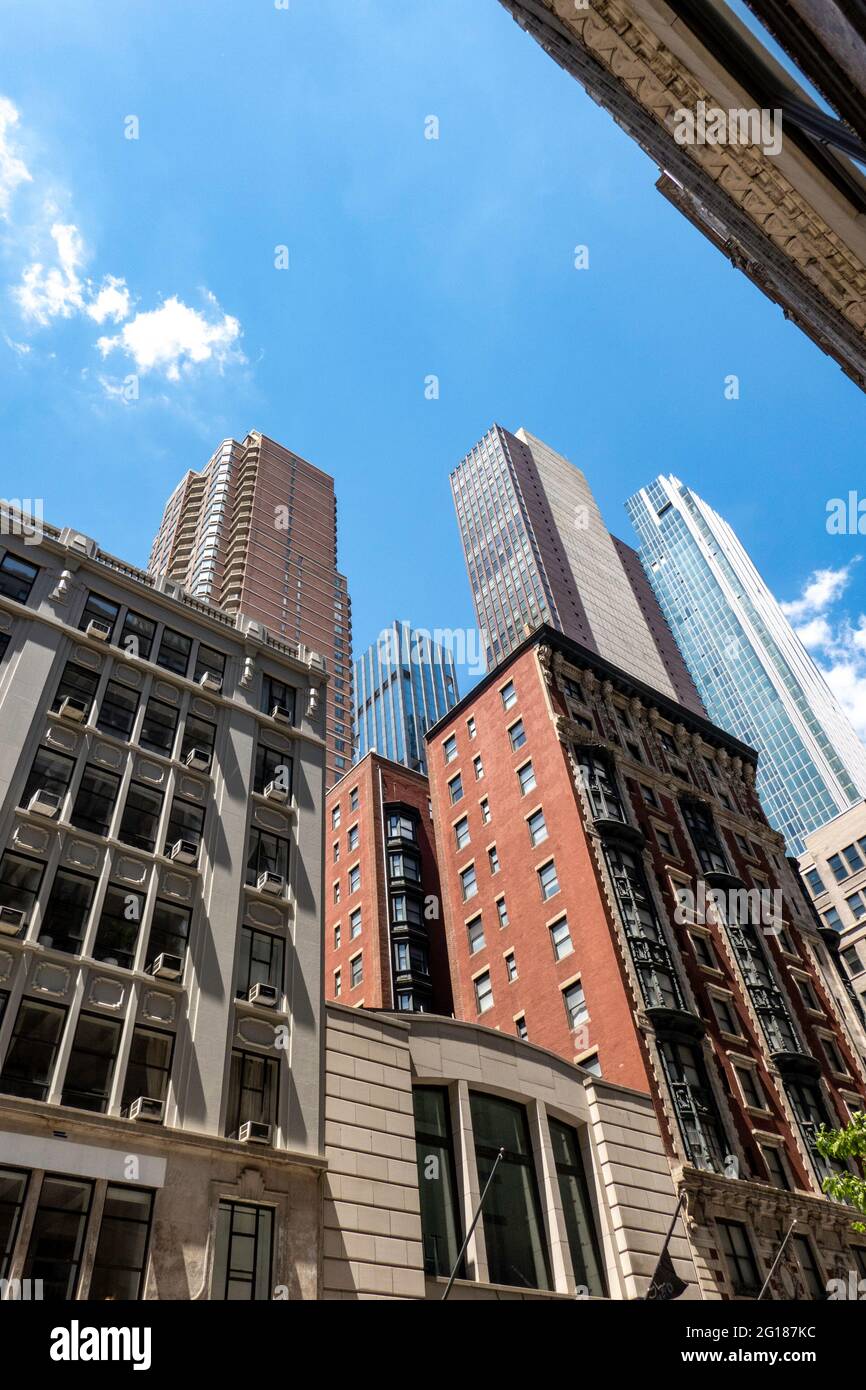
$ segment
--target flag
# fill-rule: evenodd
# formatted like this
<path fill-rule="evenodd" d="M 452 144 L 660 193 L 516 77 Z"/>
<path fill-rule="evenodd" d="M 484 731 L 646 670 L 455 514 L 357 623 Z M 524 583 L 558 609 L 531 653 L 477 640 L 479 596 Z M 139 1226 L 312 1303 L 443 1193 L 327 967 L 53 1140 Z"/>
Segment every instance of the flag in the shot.
<path fill-rule="evenodd" d="M 645 1296 L 646 1300 L 665 1301 L 676 1299 L 687 1289 L 688 1285 L 676 1274 L 667 1241 L 659 1260 L 650 1286 Z"/>

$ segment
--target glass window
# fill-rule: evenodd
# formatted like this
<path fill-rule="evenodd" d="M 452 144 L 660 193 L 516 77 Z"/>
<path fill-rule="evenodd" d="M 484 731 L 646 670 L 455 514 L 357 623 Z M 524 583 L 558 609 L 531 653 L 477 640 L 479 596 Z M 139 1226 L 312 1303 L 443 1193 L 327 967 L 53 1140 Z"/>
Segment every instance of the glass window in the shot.
<path fill-rule="evenodd" d="M 490 873 L 494 875 L 499 872 L 500 866 L 500 862 L 496 846 L 492 846 L 488 851 Z"/>
<path fill-rule="evenodd" d="M 352 988 L 359 986 L 363 981 L 363 973 L 362 954 L 359 954 L 350 961 L 350 975 Z"/>
<path fill-rule="evenodd" d="M 90 1301 L 121 1300 L 134 1301 L 140 1299 L 149 1239 L 153 1194 L 145 1190 L 113 1185 L 107 1188 L 88 1297 Z"/>
<path fill-rule="evenodd" d="M 407 922 L 416 925 L 420 925 L 422 920 L 420 905 L 414 897 L 409 897 L 404 892 L 392 895 L 392 918 L 395 923 Z"/>
<path fill-rule="evenodd" d="M 131 781 L 117 837 L 127 844 L 152 853 L 156 846 L 158 825 L 163 805 L 163 793 L 141 783 Z"/>
<path fill-rule="evenodd" d="M 479 915 L 471 920 L 467 925 L 468 938 L 470 954 L 474 954 L 483 949 L 485 945 L 485 940 L 482 917 Z"/>
<path fill-rule="evenodd" d="M 454 826 L 454 830 L 456 843 L 456 847 L 460 849 L 464 848 L 470 841 L 470 837 L 468 817 L 463 816 Z"/>
<path fill-rule="evenodd" d="M 473 767 L 475 779 L 476 781 L 484 779 L 484 770 L 482 758 L 479 754 L 473 760 Z"/>
<path fill-rule="evenodd" d="M 354 812 L 358 810 L 359 802 L 359 790 L 357 786 L 350 790 L 350 811 Z"/>
<path fill-rule="evenodd" d="M 124 740 L 128 740 L 133 727 L 138 707 L 139 698 L 136 692 L 116 681 L 109 681 L 104 692 L 97 720 L 97 728 L 102 732 L 107 733 Z"/>
<path fill-rule="evenodd" d="M 213 758 L 216 736 L 216 727 L 213 723 L 188 715 L 185 723 L 180 754 L 180 760 L 185 761 L 191 751 L 195 748 L 205 752 Z"/>
<path fill-rule="evenodd" d="M 273 933 L 243 928 L 241 932 L 239 964 L 236 997 L 246 997 L 254 984 L 269 984 L 281 992 L 283 985 L 284 939 Z"/>
<path fill-rule="evenodd" d="M 73 698 L 82 702 L 86 707 L 89 715 L 99 680 L 99 675 L 72 662 L 68 662 L 64 669 L 51 707 L 53 712 L 58 712 L 65 698 Z"/>
<path fill-rule="evenodd" d="M 271 1125 L 275 1124 L 279 1080 L 278 1061 L 274 1058 L 233 1049 L 231 1061 L 226 1133 L 229 1138 L 237 1138 L 241 1126 L 247 1122 L 252 1122 Z"/>
<path fill-rule="evenodd" d="M 157 664 L 173 673 L 185 676 L 188 670 L 192 641 L 190 637 L 167 628 L 164 628 L 156 658 Z"/>
<path fill-rule="evenodd" d="M 7 1278 L 17 1234 L 28 1183 L 28 1172 L 6 1168 L 0 1168 L 0 1279 Z"/>
<path fill-rule="evenodd" d="M 737 1296 L 748 1297 L 755 1295 L 759 1291 L 760 1283 L 758 1272 L 751 1246 L 745 1226 L 736 1222 L 717 1219 L 716 1224 L 720 1238 L 720 1244 L 734 1292 Z"/>
<path fill-rule="evenodd" d="M 805 876 L 811 891 L 814 896 L 820 895 L 824 890 L 824 885 L 820 875 L 816 868 L 807 869 Z"/>
<path fill-rule="evenodd" d="M 217 1233 L 211 1298 L 222 1301 L 269 1301 L 272 1297 L 271 1278 L 273 1239 L 273 1212 L 271 1208 L 221 1200 L 218 1209 Z"/>
<path fill-rule="evenodd" d="M 505 956 L 506 973 L 509 983 L 515 981 L 518 977 L 515 954 L 511 952 Z"/>
<path fill-rule="evenodd" d="M 79 1017 L 62 1092 L 61 1104 L 101 1113 L 107 1110 L 114 1068 L 120 1041 L 121 1020 L 83 1013 Z"/>
<path fill-rule="evenodd" d="M 21 796 L 20 805 L 27 808 L 31 799 L 36 792 L 41 790 L 60 797 L 62 801 L 68 788 L 75 762 L 74 758 L 59 754 L 48 748 L 39 748 L 37 752 Z"/>
<path fill-rule="evenodd" d="M 119 776 L 93 766 L 87 766 L 84 770 L 70 817 L 71 824 L 101 837 L 108 835 L 121 780 Z"/>
<path fill-rule="evenodd" d="M 559 892 L 559 884 L 555 864 L 552 859 L 538 871 L 538 877 L 542 898 L 547 901 Z"/>
<path fill-rule="evenodd" d="M 362 910 L 360 907 L 353 910 L 349 915 L 350 935 L 350 939 L 354 939 L 360 934 L 362 925 Z"/>
<path fill-rule="evenodd" d="M 517 751 L 525 745 L 526 741 L 526 735 L 523 720 L 521 719 L 509 728 L 509 735 L 512 751 Z"/>
<path fill-rule="evenodd" d="M 790 1190 L 790 1184 L 780 1149 L 773 1145 L 761 1145 L 761 1151 L 767 1170 L 770 1182 L 775 1186 L 785 1190 Z"/>
<path fill-rule="evenodd" d="M 494 1001 L 491 979 L 488 970 L 475 978 L 474 984 L 477 1012 L 482 1013 L 493 1007 Z"/>
<path fill-rule="evenodd" d="M 262 795 L 268 785 L 273 782 L 286 791 L 287 797 L 291 797 L 293 784 L 293 759 L 289 754 L 260 743 L 257 747 L 254 774 L 254 791 Z"/>
<path fill-rule="evenodd" d="M 531 843 L 534 847 L 549 838 L 543 811 L 539 810 L 529 817 L 527 822 Z"/>
<path fill-rule="evenodd" d="M 190 925 L 190 911 L 169 903 L 157 901 L 155 905 L 146 954 L 146 969 L 150 969 L 157 958 L 163 954 L 170 954 L 182 959 L 185 957 Z"/>
<path fill-rule="evenodd" d="M 477 878 L 474 864 L 469 866 L 460 873 L 461 886 L 464 902 L 477 894 Z"/>
<path fill-rule="evenodd" d="M 424 1270 L 427 1275 L 446 1277 L 452 1273 L 461 1243 L 459 1210 L 457 1200 L 455 1167 L 447 1090 L 433 1087 L 413 1087 L 416 1148 L 420 1197 Z"/>
<path fill-rule="evenodd" d="M 260 875 L 266 872 L 277 874 L 287 881 L 289 861 L 289 841 L 255 828 L 251 828 L 245 883 L 255 886 Z"/>
<path fill-rule="evenodd" d="M 532 763 L 528 762 L 519 769 L 517 771 L 521 795 L 525 796 L 536 787 L 536 780 Z"/>
<path fill-rule="evenodd" d="M 130 1106 L 137 1098 L 148 1098 L 163 1101 L 167 1098 L 173 1054 L 174 1040 L 173 1035 L 137 1025 L 133 1032 L 122 1097 L 122 1112 L 127 1115 Z"/>
<path fill-rule="evenodd" d="M 86 601 L 79 624 L 79 630 L 85 631 L 91 621 L 96 621 L 107 625 L 112 635 L 121 608 L 117 603 L 107 599 L 97 593 L 89 592 Z"/>
<path fill-rule="evenodd" d="M 341 809 L 339 805 L 332 807 L 331 818 L 332 829 L 336 829 L 339 828 L 341 821 Z"/>
<path fill-rule="evenodd" d="M 591 1296 L 605 1297 L 607 1293 L 596 1227 L 589 1196 L 589 1190 L 576 1131 L 551 1117 L 549 1125 L 560 1195 L 576 1284 L 587 1289 Z"/>
<path fill-rule="evenodd" d="M 19 558 L 8 550 L 0 563 L 0 595 L 22 604 L 26 604 L 39 571 L 37 566 Z"/>
<path fill-rule="evenodd" d="M 171 757 L 178 723 L 178 709 L 155 698 L 151 698 L 147 702 L 138 742 L 142 748 L 162 756 Z"/>
<path fill-rule="evenodd" d="M 824 1301 L 827 1297 L 827 1291 L 824 1280 L 821 1275 L 810 1239 L 805 1234 L 794 1234 L 790 1239 L 798 1260 L 810 1299 Z"/>
<path fill-rule="evenodd" d="M 218 677 L 222 682 L 225 672 L 226 658 L 224 654 L 199 644 L 193 678 L 196 683 L 200 683 L 202 676 L 208 674 Z"/>
<path fill-rule="evenodd" d="M 505 1150 L 485 1204 L 482 1216 L 490 1279 L 493 1283 L 542 1289 L 550 1288 L 550 1275 L 531 1147 L 525 1112 L 521 1106 L 491 1095 L 469 1092 L 479 1183 L 483 1190 L 501 1148 Z"/>
<path fill-rule="evenodd" d="M 589 1017 L 582 984 L 578 981 L 573 983 L 563 990 L 563 999 L 570 1029 L 575 1029 L 585 1022 Z"/>
<path fill-rule="evenodd" d="M 46 1174 L 43 1180 L 24 1268 L 24 1278 L 43 1281 L 43 1298 L 52 1301 L 66 1301 L 73 1298 L 77 1282 L 93 1188 L 93 1183 Z"/>
<path fill-rule="evenodd" d="M 56 950 L 77 954 L 81 952 L 87 923 L 96 885 L 95 881 L 67 871 L 57 871 L 40 927 L 39 941 L 42 946 L 51 946 Z"/>
<path fill-rule="evenodd" d="M 143 895 L 115 885 L 108 885 L 92 953 L 95 959 L 127 969 L 133 968 L 135 954 L 145 901 Z"/>
<path fill-rule="evenodd" d="M 417 865 L 411 856 L 391 855 L 391 876 L 411 878 L 420 876 L 417 871 Z M 360 867 L 356 865 L 349 870 L 348 879 L 348 893 L 352 894 L 360 890 Z"/>
<path fill-rule="evenodd" d="M 265 675 L 263 679 L 263 712 L 272 717 L 276 708 L 286 712 L 290 723 L 295 724 L 295 706 L 296 694 L 295 687 L 286 684 L 273 677 Z"/>
<path fill-rule="evenodd" d="M 169 855 L 177 842 L 183 840 L 199 847 L 202 837 L 205 812 L 203 807 L 183 800 L 174 796 L 171 805 L 165 843 L 164 854 Z"/>
<path fill-rule="evenodd" d="M 505 896 L 496 899 L 496 905 L 500 929 L 509 926 L 509 919 Z"/>
<path fill-rule="evenodd" d="M 480 806 L 482 823 L 487 824 L 491 821 L 491 815 L 488 798 L 481 799 Z"/>
<path fill-rule="evenodd" d="M 21 1003 L 0 1080 L 0 1092 L 41 1101 L 46 1100 L 50 1088 L 56 1056 L 66 1017 L 66 1008 L 26 998 Z"/>
<path fill-rule="evenodd" d="M 129 655 L 147 660 L 151 653 L 157 624 L 152 620 L 128 610 L 125 615 L 118 640 L 118 645 Z"/>
<path fill-rule="evenodd" d="M 736 1071 L 746 1104 L 753 1108 L 763 1110 L 767 1108 L 761 1082 L 756 1072 L 751 1067 L 737 1067 Z"/>
<path fill-rule="evenodd" d="M 550 933 L 555 959 L 560 960 L 565 958 L 574 952 L 567 918 L 563 917 L 550 926 Z"/>
<path fill-rule="evenodd" d="M 457 757 L 457 742 L 456 735 L 451 735 L 443 742 L 443 750 L 444 760 L 446 764 L 451 762 Z"/>
<path fill-rule="evenodd" d="M 500 692 L 503 706 L 506 711 L 511 709 L 517 701 L 517 695 L 514 682 L 509 680 L 506 685 L 502 687 Z"/>
<path fill-rule="evenodd" d="M 350 852 L 358 849 L 359 839 L 359 827 L 356 825 L 349 828 L 347 835 L 347 847 Z"/>
<path fill-rule="evenodd" d="M 448 782 L 449 795 L 451 804 L 456 804 L 464 797 L 461 774 L 458 774 Z"/>

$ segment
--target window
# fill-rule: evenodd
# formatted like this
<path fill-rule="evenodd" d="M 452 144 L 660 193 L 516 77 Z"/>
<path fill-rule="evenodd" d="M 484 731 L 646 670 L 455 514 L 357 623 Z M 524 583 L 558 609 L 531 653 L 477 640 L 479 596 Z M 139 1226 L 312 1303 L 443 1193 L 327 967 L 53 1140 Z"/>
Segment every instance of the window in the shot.
<path fill-rule="evenodd" d="M 179 841 L 188 841 L 198 849 L 202 837 L 205 811 L 202 807 L 174 796 L 171 805 L 165 841 L 164 853 L 169 856 L 175 844 Z"/>
<path fill-rule="evenodd" d="M 562 990 L 562 995 L 567 1017 L 569 1021 L 569 1027 L 574 1030 L 587 1021 L 589 1017 L 581 981 L 576 981 Z"/>
<path fill-rule="evenodd" d="M 72 825 L 101 837 L 108 835 L 121 781 L 120 776 L 93 766 L 85 766 L 70 818 Z"/>
<path fill-rule="evenodd" d="M 359 840 L 359 828 L 357 824 L 349 828 L 347 836 L 347 847 L 350 852 L 354 851 L 358 848 Z"/>
<path fill-rule="evenodd" d="M 513 982 L 518 978 L 518 974 L 514 952 L 509 952 L 505 957 L 505 962 L 507 978 L 509 983 Z"/>
<path fill-rule="evenodd" d="M 525 1015 L 519 1015 L 515 1020 L 515 1025 L 517 1036 L 523 1040 L 527 1040 L 528 1036 L 528 1030 L 526 1022 Z"/>
<path fill-rule="evenodd" d="M 512 751 L 517 751 L 525 745 L 527 740 L 523 720 L 519 719 L 508 731 Z"/>
<path fill-rule="evenodd" d="M 427 1275 L 445 1277 L 450 1275 L 458 1255 L 460 1244 L 460 1229 L 448 1094 L 446 1088 L 413 1087 L 416 1150 L 420 1199 L 424 1269 Z"/>
<path fill-rule="evenodd" d="M 559 892 L 559 883 L 554 861 L 552 860 L 537 871 L 541 894 L 543 900 L 548 900 Z"/>
<path fill-rule="evenodd" d="M 819 1001 L 813 986 L 810 980 L 796 975 L 794 979 L 801 997 L 805 1005 L 811 1010 L 817 1012 L 823 1012 Z"/>
<path fill-rule="evenodd" d="M 341 996 L 341 969 L 334 970 L 334 997 L 337 998 Z"/>
<path fill-rule="evenodd" d="M 155 850 L 157 839 L 157 831 L 163 803 L 163 793 L 141 783 L 130 782 L 125 805 L 118 833 L 118 837 L 122 842 L 151 853 Z"/>
<path fill-rule="evenodd" d="M 150 698 L 146 705 L 138 741 L 142 749 L 167 757 L 172 756 L 178 720 L 178 712 L 176 708 L 155 698 Z"/>
<path fill-rule="evenodd" d="M 767 1171 L 769 1180 L 773 1186 L 786 1190 L 790 1190 L 790 1183 L 780 1149 L 774 1145 L 762 1145 L 760 1149 Z"/>
<path fill-rule="evenodd" d="M 848 1074 L 848 1069 L 843 1060 L 840 1052 L 834 1041 L 830 1038 L 821 1035 L 820 1041 L 829 1065 L 832 1071 L 838 1074 Z"/>
<path fill-rule="evenodd" d="M 489 866 L 491 875 L 497 874 L 500 869 L 500 862 L 497 849 L 494 845 L 488 851 Z"/>
<path fill-rule="evenodd" d="M 732 1001 L 725 997 L 711 995 L 713 1008 L 720 1026 L 723 1031 L 730 1035 L 738 1037 L 743 1036 L 738 1013 L 735 1008 Z"/>
<path fill-rule="evenodd" d="M 713 946 L 709 938 L 697 933 L 690 934 L 690 938 L 696 958 L 701 965 L 709 969 L 718 969 L 718 963 Z"/>
<path fill-rule="evenodd" d="M 513 681 L 509 681 L 500 691 L 503 707 L 507 711 L 511 709 L 515 704 L 517 700 L 517 695 L 515 686 Z"/>
<path fill-rule="evenodd" d="M 43 1298 L 52 1301 L 65 1301 L 73 1298 L 77 1283 L 93 1189 L 93 1183 L 45 1174 L 43 1180 L 24 1267 L 24 1279 L 43 1280 Z"/>
<path fill-rule="evenodd" d="M 42 946 L 51 946 L 56 950 L 77 954 L 81 953 L 87 922 L 96 886 L 95 881 L 67 871 L 58 871 L 55 876 L 40 927 L 39 941 Z"/>
<path fill-rule="evenodd" d="M 137 693 L 116 681 L 109 681 L 104 692 L 97 720 L 97 727 L 101 732 L 110 734 L 124 740 L 128 740 L 132 730 L 138 707 L 139 698 Z"/>
<path fill-rule="evenodd" d="M 237 1049 L 232 1051 L 231 1059 L 226 1131 L 227 1137 L 237 1138 L 242 1125 L 247 1122 L 271 1125 L 275 1124 L 279 1080 L 278 1063 L 275 1058 L 250 1053 Z"/>
<path fill-rule="evenodd" d="M 80 631 L 85 631 L 92 620 L 107 624 L 112 635 L 120 610 L 120 605 L 108 599 L 89 591 L 78 627 Z"/>
<path fill-rule="evenodd" d="M 505 896 L 496 899 L 496 905 L 500 929 L 509 926 L 509 920 Z"/>
<path fill-rule="evenodd" d="M 863 965 L 857 946 L 853 945 L 841 951 L 841 956 L 849 973 L 853 976 L 858 975 L 863 969 Z"/>
<path fill-rule="evenodd" d="M 291 725 L 295 723 L 296 703 L 296 691 L 294 686 L 288 685 L 267 674 L 263 679 L 263 712 L 272 717 L 275 709 L 285 712 Z"/>
<path fill-rule="evenodd" d="M 341 807 L 337 805 L 332 808 L 331 817 L 331 821 L 332 829 L 336 829 L 339 828 L 341 820 Z"/>
<path fill-rule="evenodd" d="M 420 925 L 422 920 L 420 903 L 414 898 L 404 893 L 397 893 L 392 896 L 392 918 L 395 923 L 409 923 L 415 925 Z"/>
<path fill-rule="evenodd" d="M 547 1289 L 550 1285 L 546 1246 L 526 1115 L 522 1107 L 492 1095 L 470 1092 L 470 1105 L 480 1188 L 483 1190 L 502 1147 L 506 1150 L 483 1210 L 483 1224 L 491 1282 L 527 1288 Z"/>
<path fill-rule="evenodd" d="M 29 1173 L 6 1168 L 0 1168 L 0 1279 L 7 1278 L 26 1194 Z"/>
<path fill-rule="evenodd" d="M 162 1101 L 167 1099 L 172 1064 L 174 1040 L 171 1034 L 140 1026 L 136 1026 L 133 1032 L 122 1097 L 122 1113 L 127 1114 L 130 1106 L 136 1099 L 144 1097 Z"/>
<path fill-rule="evenodd" d="M 697 852 L 699 861 L 704 872 L 728 872 L 729 868 L 727 857 L 720 841 L 712 815 L 708 808 L 702 803 L 685 799 L 681 804 L 684 819 Z"/>
<path fill-rule="evenodd" d="M 334 926 L 333 933 L 333 950 L 339 950 L 341 945 L 341 926 L 339 923 Z"/>
<path fill-rule="evenodd" d="M 289 841 L 254 827 L 250 830 L 250 838 L 245 880 L 248 885 L 256 886 L 259 878 L 263 873 L 274 873 L 287 882 L 289 863 Z"/>
<path fill-rule="evenodd" d="M 226 658 L 224 654 L 199 644 L 197 652 L 193 678 L 196 683 L 200 685 L 203 675 L 208 674 L 217 677 L 222 683 L 225 673 Z"/>
<path fill-rule="evenodd" d="M 756 1071 L 749 1067 L 736 1067 L 735 1071 L 746 1103 L 749 1107 L 765 1111 L 767 1107 L 762 1084 Z"/>
<path fill-rule="evenodd" d="M 817 896 L 824 892 L 824 885 L 820 875 L 817 869 L 813 867 L 807 870 L 805 874 L 806 880 L 813 895 Z"/>
<path fill-rule="evenodd" d="M 409 840 L 417 843 L 416 824 L 414 818 L 395 811 L 388 816 L 388 839 L 400 838 Z M 357 845 L 357 833 L 358 827 L 354 826 L 349 830 L 350 842 L 350 848 L 352 848 L 351 837 L 354 830 L 356 837 L 355 841 Z"/>
<path fill-rule="evenodd" d="M 467 721 L 467 732 L 470 740 L 475 740 L 477 733 L 476 722 L 474 717 L 469 717 Z"/>
<path fill-rule="evenodd" d="M 660 804 L 659 799 L 655 791 L 651 786 L 641 783 L 640 788 L 643 798 L 646 804 L 654 808 L 659 808 Z"/>
<path fill-rule="evenodd" d="M 477 879 L 475 866 L 473 864 L 461 871 L 460 876 L 462 895 L 464 901 L 469 900 L 477 894 Z"/>
<path fill-rule="evenodd" d="M 349 808 L 351 812 L 357 811 L 359 806 L 359 790 L 357 786 L 352 788 L 349 795 Z"/>
<path fill-rule="evenodd" d="M 136 1300 L 140 1298 L 147 1253 L 153 1200 L 153 1193 L 130 1187 L 110 1185 L 107 1189 L 88 1296 L 88 1300 Z"/>
<path fill-rule="evenodd" d="M 353 910 L 349 915 L 350 939 L 354 939 L 360 934 L 362 927 L 362 910 L 360 907 Z"/>
<path fill-rule="evenodd" d="M 719 1232 L 720 1244 L 727 1268 L 729 1278 L 735 1295 L 742 1297 L 749 1297 L 758 1293 L 761 1284 L 745 1225 L 733 1221 L 717 1220 L 716 1225 Z"/>
<path fill-rule="evenodd" d="M 120 1020 L 82 1013 L 78 1020 L 62 1093 L 61 1104 L 101 1113 L 107 1112 L 112 1079 L 119 1045 L 122 1024 Z"/>
<path fill-rule="evenodd" d="M 462 777 L 459 773 L 448 782 L 448 786 L 450 801 L 452 805 L 460 801 L 464 795 L 462 783 Z"/>
<path fill-rule="evenodd" d="M 272 782 L 284 790 L 288 798 L 292 796 L 293 782 L 293 758 L 284 752 L 261 743 L 257 745 L 256 753 L 253 789 L 257 794 L 264 794 L 266 787 Z"/>
<path fill-rule="evenodd" d="M 37 752 L 21 796 L 20 805 L 26 809 L 33 795 L 41 790 L 60 797 L 62 801 L 68 788 L 75 762 L 74 758 L 59 754 L 48 748 L 39 748 Z"/>
<path fill-rule="evenodd" d="M 494 1001 L 491 980 L 489 971 L 485 971 L 474 979 L 474 986 L 477 1012 L 481 1014 L 493 1007 Z"/>
<path fill-rule="evenodd" d="M 22 604 L 26 604 L 39 571 L 37 566 L 18 558 L 11 551 L 7 551 L 0 562 L 0 595 Z"/>
<path fill-rule="evenodd" d="M 363 974 L 362 953 L 360 953 L 350 961 L 350 973 L 351 987 L 356 989 L 363 981 Z"/>
<path fill-rule="evenodd" d="M 108 885 L 92 954 L 94 958 L 105 963 L 132 970 L 145 898 L 140 894 L 115 885 Z"/>
<path fill-rule="evenodd" d="M 548 833 L 543 812 L 540 808 L 528 818 L 527 822 L 530 839 L 532 846 L 536 846 L 544 841 L 548 838 Z"/>
<path fill-rule="evenodd" d="M 57 1053 L 67 1013 L 63 1007 L 25 998 L 21 1003 L 0 1080 L 0 1089 L 3 1093 L 45 1102 L 49 1092 Z"/>
<path fill-rule="evenodd" d="M 457 742 L 456 735 L 451 735 L 443 742 L 443 754 L 446 765 L 456 759 L 457 755 Z"/>
<path fill-rule="evenodd" d="M 549 927 L 554 956 L 557 961 L 564 959 L 573 953 L 573 945 L 570 933 L 567 917 L 563 917 Z"/>
<path fill-rule="evenodd" d="M 118 645 L 129 655 L 147 660 L 150 656 L 156 629 L 156 622 L 127 610 L 118 639 Z"/>
<path fill-rule="evenodd" d="M 338 881 L 333 884 L 333 900 L 335 905 L 340 903 L 341 897 L 341 887 L 339 881 Z"/>
<path fill-rule="evenodd" d="M 473 759 L 473 767 L 475 780 L 478 781 L 484 779 L 484 772 L 483 761 L 480 754 Z"/>
<path fill-rule="evenodd" d="M 846 898 L 846 904 L 852 915 L 855 922 L 859 922 L 866 918 L 866 889 L 860 889 Z"/>
<path fill-rule="evenodd" d="M 246 998 L 254 984 L 264 984 L 272 986 L 281 994 L 284 976 L 284 941 L 282 937 L 270 932 L 253 930 L 245 927 L 240 932 L 240 948 L 236 996 Z"/>
<path fill-rule="evenodd" d="M 818 1267 L 813 1248 L 808 1236 L 801 1234 L 794 1234 L 791 1239 L 804 1279 L 810 1299 L 824 1301 L 827 1297 L 827 1292 L 824 1280 Z"/>
<path fill-rule="evenodd" d="M 394 877 L 407 877 L 420 876 L 412 873 L 411 868 L 418 869 L 411 857 L 397 854 L 391 856 L 391 872 Z M 361 874 L 360 865 L 355 865 L 349 870 L 348 879 L 348 891 L 350 895 L 360 890 Z"/>
<path fill-rule="evenodd" d="M 831 906 L 822 915 L 823 918 L 827 925 L 837 931 L 841 931 L 844 925 L 836 908 Z"/>
<path fill-rule="evenodd" d="M 470 841 L 470 837 L 468 817 L 463 816 L 454 826 L 454 831 L 457 850 L 464 848 Z"/>
<path fill-rule="evenodd" d="M 216 738 L 216 726 L 211 722 L 189 715 L 185 723 L 180 753 L 180 761 L 185 761 L 193 749 L 199 749 L 208 754 L 212 761 Z"/>
<path fill-rule="evenodd" d="M 338 840 L 333 843 L 333 862 L 335 863 L 339 862 L 340 856 L 340 845 Z"/>
<path fill-rule="evenodd" d="M 669 857 L 677 857 L 674 843 L 671 837 L 666 831 L 656 828 L 656 837 L 659 845 L 663 853 Z"/>
<path fill-rule="evenodd" d="M 467 930 L 470 954 L 475 954 L 485 948 L 485 940 L 482 917 L 478 915 L 467 924 Z"/>
<path fill-rule="evenodd" d="M 272 1298 L 273 1212 L 272 1208 L 225 1200 L 218 1203 L 217 1232 L 211 1298 L 220 1301 L 267 1301 Z"/>
<path fill-rule="evenodd" d="M 525 796 L 536 787 L 536 780 L 533 767 L 532 762 L 530 761 L 517 770 L 521 796 Z"/>
<path fill-rule="evenodd" d="M 561 1202 L 576 1285 L 588 1289 L 590 1296 L 605 1297 L 607 1293 L 597 1232 L 577 1133 L 570 1127 L 550 1117 L 549 1126 Z"/>
<path fill-rule="evenodd" d="M 166 627 L 163 632 L 156 658 L 156 664 L 176 674 L 183 676 L 187 674 L 192 643 L 191 638 Z"/>
<path fill-rule="evenodd" d="M 23 912 L 28 921 L 38 893 L 45 865 L 6 850 L 0 861 L 0 905 Z"/>
<path fill-rule="evenodd" d="M 168 954 L 184 959 L 189 935 L 190 919 L 190 911 L 166 902 L 157 901 L 155 905 L 146 954 L 146 968 L 150 969 L 159 955 Z"/>
<path fill-rule="evenodd" d="M 488 798 L 483 798 L 480 803 L 481 818 L 483 824 L 488 824 L 491 819 L 491 815 Z"/>
<path fill-rule="evenodd" d="M 88 711 L 88 718 L 99 681 L 98 674 L 68 661 L 63 672 L 51 708 L 53 712 L 58 712 L 65 698 L 73 698 L 84 703 Z"/>

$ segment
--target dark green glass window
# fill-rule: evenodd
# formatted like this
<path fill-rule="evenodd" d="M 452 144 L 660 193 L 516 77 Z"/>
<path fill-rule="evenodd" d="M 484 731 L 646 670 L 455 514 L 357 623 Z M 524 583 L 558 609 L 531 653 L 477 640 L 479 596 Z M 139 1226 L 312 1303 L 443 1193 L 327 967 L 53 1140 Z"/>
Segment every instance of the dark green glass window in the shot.
<path fill-rule="evenodd" d="M 447 1089 L 432 1087 L 415 1087 L 413 1093 L 422 1229 L 424 1268 L 427 1274 L 448 1277 L 453 1269 L 461 1242 L 459 1213 L 456 1192 L 455 1171 Z"/>
<path fill-rule="evenodd" d="M 480 1190 L 484 1190 L 500 1148 L 505 1148 L 505 1156 L 498 1169 L 484 1206 L 483 1223 L 490 1281 L 500 1284 L 542 1289 L 550 1289 L 550 1273 L 540 1205 L 526 1115 L 523 1107 L 495 1096 L 473 1092 L 470 1098 Z"/>
<path fill-rule="evenodd" d="M 593 1296 L 605 1297 L 607 1292 L 603 1272 L 597 1232 L 590 1202 L 588 1186 L 580 1152 L 578 1137 L 573 1129 L 551 1118 L 550 1131 L 560 1195 L 565 1221 L 576 1284 L 586 1287 Z"/>

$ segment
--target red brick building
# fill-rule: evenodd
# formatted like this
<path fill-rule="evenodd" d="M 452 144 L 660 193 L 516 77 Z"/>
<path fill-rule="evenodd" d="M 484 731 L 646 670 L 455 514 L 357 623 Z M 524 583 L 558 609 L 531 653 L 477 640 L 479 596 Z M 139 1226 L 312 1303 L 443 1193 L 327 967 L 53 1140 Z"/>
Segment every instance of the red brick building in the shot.
<path fill-rule="evenodd" d="M 440 891 L 427 778 L 371 751 L 332 788 L 325 800 L 325 999 L 370 1008 L 452 1013 L 451 988 L 441 910 Z"/>
<path fill-rule="evenodd" d="M 816 1290 L 845 1244 L 846 1211 L 820 1197 L 825 1165 L 813 1143 L 819 1124 L 839 1125 L 864 1105 L 866 1070 L 855 1046 L 851 1006 L 786 859 L 781 837 L 768 826 L 755 791 L 756 754 L 685 706 L 662 696 L 549 627 L 538 629 L 428 733 L 428 760 L 456 1015 L 523 1036 L 617 1082 L 652 1094 L 680 1185 L 687 1194 L 708 1291 L 729 1289 L 720 1270 L 741 1254 L 744 1296 L 749 1294 L 749 1275 L 796 1216 L 805 1243 L 793 1244 L 788 1279 Z"/>

